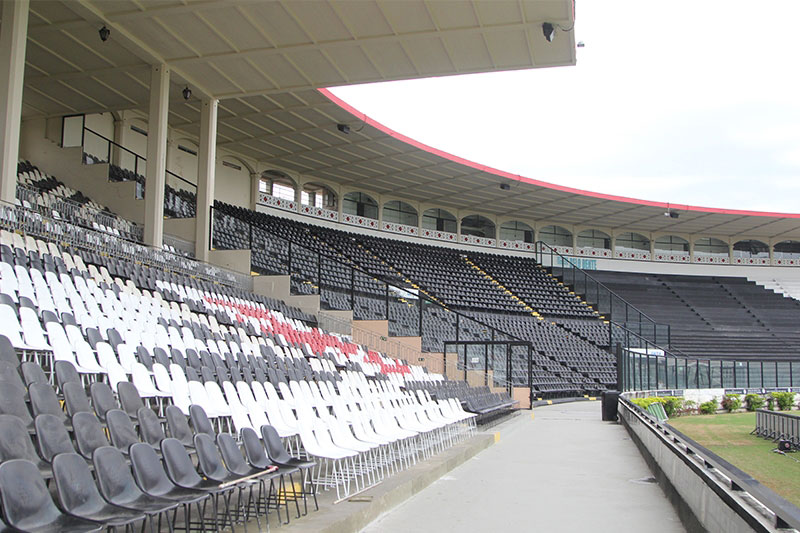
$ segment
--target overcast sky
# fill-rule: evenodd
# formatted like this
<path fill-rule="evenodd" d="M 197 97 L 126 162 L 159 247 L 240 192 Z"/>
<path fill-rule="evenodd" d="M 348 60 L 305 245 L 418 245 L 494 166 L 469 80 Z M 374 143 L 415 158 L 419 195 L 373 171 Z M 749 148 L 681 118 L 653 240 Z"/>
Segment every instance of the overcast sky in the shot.
<path fill-rule="evenodd" d="M 333 92 L 358 109 L 395 130 L 430 145 L 486 165 L 536 179 L 589 190 L 658 201 L 716 207 L 800 213 L 800 0 L 722 1 L 696 0 L 585 0 L 577 3 L 576 41 L 583 41 L 586 47 L 577 50 L 577 66 L 395 82 L 336 88 Z"/>

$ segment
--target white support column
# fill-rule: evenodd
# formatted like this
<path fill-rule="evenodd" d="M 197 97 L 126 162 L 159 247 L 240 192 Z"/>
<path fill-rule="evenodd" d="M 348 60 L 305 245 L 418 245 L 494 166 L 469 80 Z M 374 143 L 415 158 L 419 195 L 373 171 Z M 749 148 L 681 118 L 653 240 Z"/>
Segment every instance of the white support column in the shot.
<path fill-rule="evenodd" d="M 259 190 L 260 185 L 261 173 L 254 172 L 250 174 L 251 183 L 250 192 L 250 208 L 255 211 L 258 203 L 260 188 Z"/>
<path fill-rule="evenodd" d="M 2 1 L 0 36 L 0 201 L 14 203 L 16 196 L 17 168 L 18 161 L 23 89 L 29 7 L 29 0 Z"/>
<path fill-rule="evenodd" d="M 198 175 L 195 247 L 195 257 L 202 261 L 208 261 L 211 241 L 211 216 L 210 209 L 214 201 L 215 181 L 218 99 L 211 99 L 202 101 L 200 132 L 200 139 L 198 149 Z"/>
<path fill-rule="evenodd" d="M 169 85 L 170 71 L 166 65 L 162 64 L 153 66 L 151 70 L 151 80 L 148 125 L 145 200 L 145 209 L 144 240 L 145 244 L 160 249 L 162 245 L 163 231 L 163 215 L 166 162 L 167 134 L 169 99 Z"/>

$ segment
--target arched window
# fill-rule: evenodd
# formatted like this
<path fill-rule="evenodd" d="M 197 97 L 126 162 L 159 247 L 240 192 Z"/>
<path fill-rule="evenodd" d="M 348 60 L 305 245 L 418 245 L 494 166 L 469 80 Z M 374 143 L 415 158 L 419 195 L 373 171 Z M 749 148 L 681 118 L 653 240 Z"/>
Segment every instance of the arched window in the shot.
<path fill-rule="evenodd" d="M 598 230 L 583 230 L 577 236 L 577 245 L 579 248 L 588 247 L 600 249 L 611 249 L 611 237 L 607 234 Z"/>
<path fill-rule="evenodd" d="M 496 232 L 496 227 L 494 223 L 487 218 L 480 215 L 470 215 L 463 218 L 461 222 L 461 234 L 487 238 L 495 238 Z"/>
<path fill-rule="evenodd" d="M 573 245 L 572 238 L 572 233 L 568 230 L 560 226 L 553 225 L 551 226 L 547 226 L 539 230 L 539 240 L 551 246 L 566 246 L 570 247 Z"/>
<path fill-rule="evenodd" d="M 678 236 L 670 235 L 664 235 L 666 236 L 661 236 L 655 239 L 654 244 L 654 248 L 655 250 L 671 252 L 689 252 L 689 242 L 685 239 Z"/>
<path fill-rule="evenodd" d="M 757 240 L 743 240 L 735 243 L 733 247 L 734 251 L 734 256 L 746 258 L 769 258 L 769 246 L 762 242 Z"/>
<path fill-rule="evenodd" d="M 695 253 L 711 255 L 729 255 L 729 247 L 727 243 L 719 239 L 713 238 L 700 238 L 695 241 L 694 248 Z"/>
<path fill-rule="evenodd" d="M 620 234 L 616 237 L 615 244 L 617 250 L 626 251 L 626 250 L 645 251 L 650 251 L 650 240 L 646 237 L 640 234 L 632 232 Z"/>
<path fill-rule="evenodd" d="M 457 220 L 455 216 L 446 210 L 435 208 L 424 211 L 422 219 L 422 225 L 423 229 L 453 233 L 457 233 Z"/>
<path fill-rule="evenodd" d="M 351 192 L 344 195 L 342 207 L 343 213 L 378 220 L 378 204 L 373 198 L 365 193 L 359 192 Z"/>
<path fill-rule="evenodd" d="M 293 179 L 286 174 L 280 171 L 274 170 L 269 170 L 262 173 L 259 183 L 259 192 L 266 193 L 274 197 L 291 201 L 295 200 L 296 185 Z"/>
<path fill-rule="evenodd" d="M 301 205 L 323 208 L 333 210 L 337 210 L 337 201 L 336 194 L 327 186 L 321 184 L 311 183 L 307 183 L 303 185 L 301 193 Z"/>
<path fill-rule="evenodd" d="M 400 201 L 388 201 L 383 208 L 383 221 L 386 222 L 414 226 L 418 226 L 418 213 L 416 209 L 408 203 Z"/>
<path fill-rule="evenodd" d="M 527 243 L 534 243 L 534 232 L 533 228 L 524 222 L 516 221 L 508 221 L 501 224 L 499 234 L 501 240 L 514 241 L 519 241 Z"/>
<path fill-rule="evenodd" d="M 800 242 L 796 241 L 788 240 L 775 244 L 774 249 L 774 257 L 781 259 L 795 259 L 800 258 Z"/>

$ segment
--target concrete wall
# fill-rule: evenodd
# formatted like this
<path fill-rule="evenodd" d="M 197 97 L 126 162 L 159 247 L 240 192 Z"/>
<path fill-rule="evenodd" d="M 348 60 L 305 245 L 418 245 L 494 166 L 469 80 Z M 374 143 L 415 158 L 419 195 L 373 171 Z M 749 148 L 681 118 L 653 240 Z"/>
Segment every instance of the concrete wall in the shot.
<path fill-rule="evenodd" d="M 699 457 L 687 455 L 669 438 L 644 421 L 621 401 L 619 407 L 619 416 L 668 497 L 675 507 L 688 531 L 703 531 L 733 533 L 743 533 L 757 531 L 775 531 L 763 516 L 745 506 L 741 493 L 734 492 L 728 485 L 706 468 Z"/>

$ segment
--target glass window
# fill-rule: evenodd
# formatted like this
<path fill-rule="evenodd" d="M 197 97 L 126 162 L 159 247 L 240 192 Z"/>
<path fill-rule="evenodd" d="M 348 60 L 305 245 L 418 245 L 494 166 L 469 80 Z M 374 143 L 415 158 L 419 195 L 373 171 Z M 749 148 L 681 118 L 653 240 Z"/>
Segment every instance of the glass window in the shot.
<path fill-rule="evenodd" d="M 679 252 L 689 252 L 689 244 L 687 240 L 677 236 L 671 235 L 658 237 L 654 242 L 654 248 L 657 250 Z"/>
<path fill-rule="evenodd" d="M 418 226 L 418 213 L 414 207 L 404 202 L 398 201 L 390 201 L 385 204 L 383 210 L 383 220 L 387 222 L 413 226 Z"/>
<path fill-rule="evenodd" d="M 372 197 L 364 193 L 358 192 L 352 192 L 346 194 L 343 199 L 342 209 L 344 213 L 373 219 L 378 219 L 378 205 Z"/>
<path fill-rule="evenodd" d="M 271 196 L 291 201 L 295 200 L 295 191 L 293 187 L 286 185 L 281 183 L 273 182 Z"/>
<path fill-rule="evenodd" d="M 643 251 L 649 251 L 650 247 L 650 240 L 646 237 L 637 233 L 630 232 L 621 234 L 616 237 L 616 248 L 619 249 Z"/>
<path fill-rule="evenodd" d="M 788 240 L 777 243 L 774 247 L 774 255 L 776 258 L 789 259 L 793 259 L 800 258 L 800 242 Z"/>
<path fill-rule="evenodd" d="M 423 214 L 422 221 L 422 227 L 425 229 L 453 233 L 457 233 L 457 221 L 456 217 L 447 211 L 442 209 L 435 208 L 426 210 Z"/>
<path fill-rule="evenodd" d="M 335 193 L 325 185 L 310 183 L 306 183 L 301 192 L 301 204 L 304 205 L 333 210 L 337 210 L 337 202 Z"/>
<path fill-rule="evenodd" d="M 746 258 L 769 258 L 769 247 L 763 242 L 756 240 L 743 240 L 735 243 L 733 247 L 734 251 L 734 256 Z"/>
<path fill-rule="evenodd" d="M 461 235 L 469 235 L 486 238 L 494 238 L 496 233 L 496 228 L 494 223 L 487 218 L 479 215 L 471 215 L 463 218 L 461 222 Z"/>
<path fill-rule="evenodd" d="M 720 239 L 712 238 L 701 238 L 695 241 L 694 250 L 695 253 L 721 255 L 729 255 L 729 245 Z"/>
<path fill-rule="evenodd" d="M 588 247 L 600 249 L 611 249 L 611 239 L 609 235 L 599 230 L 584 230 L 579 233 L 577 237 L 577 247 Z"/>
<path fill-rule="evenodd" d="M 551 246 L 572 246 L 572 233 L 568 230 L 560 226 L 547 226 L 539 230 L 539 240 Z"/>
<path fill-rule="evenodd" d="M 507 221 L 502 224 L 500 228 L 500 239 L 510 241 L 519 241 L 527 243 L 534 243 L 534 232 L 533 228 L 524 222 L 516 221 Z"/>

